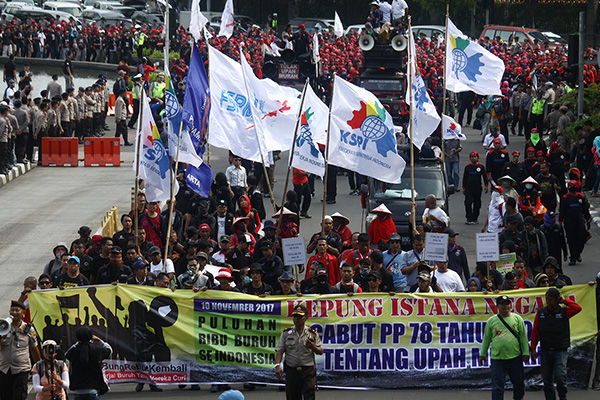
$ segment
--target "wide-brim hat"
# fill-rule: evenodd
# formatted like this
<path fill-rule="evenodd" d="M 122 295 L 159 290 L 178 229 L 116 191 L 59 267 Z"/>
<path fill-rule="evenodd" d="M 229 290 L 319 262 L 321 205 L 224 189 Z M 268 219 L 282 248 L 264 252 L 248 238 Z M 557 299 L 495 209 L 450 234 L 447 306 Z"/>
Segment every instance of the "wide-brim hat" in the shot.
<path fill-rule="evenodd" d="M 518 183 L 513 179 L 513 178 L 508 175 L 506 175 L 499 178 L 498 179 L 499 184 L 502 180 L 510 180 L 514 186 L 515 185 Z"/>
<path fill-rule="evenodd" d="M 540 185 L 539 184 L 533 177 L 529 176 L 529 177 L 522 181 L 522 184 L 531 183 L 536 185 Z"/>
<path fill-rule="evenodd" d="M 275 218 L 279 216 L 281 212 L 284 215 L 295 215 L 297 214 L 291 211 L 285 207 L 284 207 L 278 211 L 274 214 L 273 214 L 271 218 Z M 282 211 L 283 209 L 283 213 Z"/>
<path fill-rule="evenodd" d="M 232 227 L 237 225 L 238 223 L 243 221 L 244 222 L 248 225 L 250 224 L 250 218 L 248 217 L 239 217 L 235 218 L 232 224 Z"/>
<path fill-rule="evenodd" d="M 350 222 L 349 218 L 345 217 L 345 216 L 338 212 L 336 212 L 330 216 L 333 218 L 339 218 L 343 220 L 345 225 L 348 225 Z"/>
<path fill-rule="evenodd" d="M 387 214 L 392 215 L 392 212 L 384 205 L 386 204 L 382 204 L 370 211 L 372 213 L 383 213 Z"/>

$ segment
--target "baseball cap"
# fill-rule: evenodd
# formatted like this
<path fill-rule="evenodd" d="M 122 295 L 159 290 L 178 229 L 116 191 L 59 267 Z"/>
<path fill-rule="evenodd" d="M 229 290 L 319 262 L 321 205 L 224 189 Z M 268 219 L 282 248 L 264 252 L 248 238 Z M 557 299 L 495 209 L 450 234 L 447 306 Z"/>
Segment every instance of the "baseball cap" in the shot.
<path fill-rule="evenodd" d="M 372 276 L 376 278 L 377 279 L 381 279 L 381 273 L 379 271 L 371 270 L 367 275 L 367 277 Z"/>
<path fill-rule="evenodd" d="M 555 299 L 559 299 L 561 296 L 561 295 L 560 291 L 556 288 L 553 287 L 548 289 L 545 295 L 548 297 Z"/>
<path fill-rule="evenodd" d="M 210 230 L 210 226 L 208 224 L 204 223 L 199 226 L 199 231 L 208 231 Z"/>
<path fill-rule="evenodd" d="M 220 239 L 220 242 L 225 242 L 229 243 L 231 240 L 229 235 L 222 235 Z"/>
<path fill-rule="evenodd" d="M 456 232 L 453 229 L 449 228 L 448 227 L 445 231 L 445 233 L 449 235 L 449 237 L 454 237 L 460 234 Z"/>
<path fill-rule="evenodd" d="M 160 248 L 156 246 L 152 246 L 149 250 L 149 254 L 152 255 L 157 253 L 161 253 L 161 252 Z"/>
<path fill-rule="evenodd" d="M 133 263 L 132 267 L 131 267 L 133 271 L 139 270 L 140 269 L 147 268 L 147 264 L 143 261 L 135 261 L 137 262 Z"/>
<path fill-rule="evenodd" d="M 197 252 L 196 256 L 199 258 L 205 258 L 203 259 L 208 260 L 208 257 L 206 253 L 204 252 Z"/>
<path fill-rule="evenodd" d="M 390 236 L 389 242 L 390 241 L 399 241 L 401 240 L 401 236 L 397 233 L 392 233 Z"/>
<path fill-rule="evenodd" d="M 376 250 L 371 253 L 370 258 L 373 261 L 377 263 L 383 263 L 383 255 L 381 251 L 377 250 Z"/>
<path fill-rule="evenodd" d="M 474 151 L 469 154 L 470 157 L 475 156 L 479 157 L 479 155 L 477 151 Z"/>
<path fill-rule="evenodd" d="M 496 298 L 496 304 L 499 305 L 506 302 L 512 302 L 510 298 L 508 296 L 504 295 L 503 295 Z"/>
<path fill-rule="evenodd" d="M 430 274 L 423 272 L 418 275 L 418 279 L 422 279 L 422 280 L 430 282 L 431 280 Z"/>
<path fill-rule="evenodd" d="M 73 255 L 69 257 L 68 260 L 68 261 L 75 260 L 79 265 L 80 261 L 79 257 Z"/>
<path fill-rule="evenodd" d="M 224 200 L 222 199 L 218 201 L 217 206 L 226 206 L 229 204 Z"/>

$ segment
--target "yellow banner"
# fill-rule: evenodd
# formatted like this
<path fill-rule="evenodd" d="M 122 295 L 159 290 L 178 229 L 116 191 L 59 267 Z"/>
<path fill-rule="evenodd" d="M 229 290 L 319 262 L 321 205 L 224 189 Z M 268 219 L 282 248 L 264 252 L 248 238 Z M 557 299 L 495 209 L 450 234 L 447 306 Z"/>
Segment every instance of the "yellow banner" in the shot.
<path fill-rule="evenodd" d="M 64 351 L 75 342 L 75 330 L 82 325 L 90 326 L 94 333 L 112 345 L 114 355 L 104 363 L 110 382 L 200 383 L 251 382 L 277 383 L 273 371 L 275 348 L 283 329 L 292 325 L 291 313 L 296 304 L 305 304 L 309 311 L 309 324 L 319 332 L 326 352 L 316 359 L 321 386 L 347 387 L 348 379 L 361 375 L 355 386 L 395 388 L 429 386 L 438 375 L 445 380 L 435 382 L 435 387 L 466 387 L 487 378 L 487 367 L 477 363 L 486 320 L 497 312 L 494 294 L 472 293 L 390 295 L 386 293 L 298 297 L 270 296 L 265 298 L 217 290 L 198 292 L 132 285 L 110 285 L 57 290 L 33 291 L 29 299 L 34 326 L 42 338 L 57 340 Z M 582 306 L 583 311 L 571 319 L 571 357 L 577 356 L 579 373 L 568 381 L 575 386 L 587 386 L 597 328 L 595 286 L 580 285 L 563 287 L 562 293 Z M 513 298 L 513 311 L 523 316 L 530 337 L 536 312 L 544 303 L 545 288 L 501 292 Z M 532 367 L 539 365 L 539 360 L 532 360 L 525 366 Z"/>

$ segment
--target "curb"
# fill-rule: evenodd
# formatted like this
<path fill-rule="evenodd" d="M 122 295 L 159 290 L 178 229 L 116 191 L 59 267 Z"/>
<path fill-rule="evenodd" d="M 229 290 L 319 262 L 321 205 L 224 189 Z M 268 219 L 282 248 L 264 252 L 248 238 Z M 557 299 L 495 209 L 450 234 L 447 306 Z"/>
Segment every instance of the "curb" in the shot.
<path fill-rule="evenodd" d="M 6 185 L 13 180 L 25 174 L 35 168 L 35 165 L 30 162 L 24 163 L 18 163 L 14 165 L 7 175 L 0 174 L 0 188 Z"/>

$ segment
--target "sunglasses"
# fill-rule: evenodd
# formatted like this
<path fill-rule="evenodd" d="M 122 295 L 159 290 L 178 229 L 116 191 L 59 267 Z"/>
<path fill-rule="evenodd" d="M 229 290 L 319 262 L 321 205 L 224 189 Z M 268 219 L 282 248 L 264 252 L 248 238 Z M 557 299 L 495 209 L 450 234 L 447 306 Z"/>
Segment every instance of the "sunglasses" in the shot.
<path fill-rule="evenodd" d="M 52 282 L 48 281 L 40 281 L 39 284 L 40 286 L 44 285 L 48 285 Z"/>

